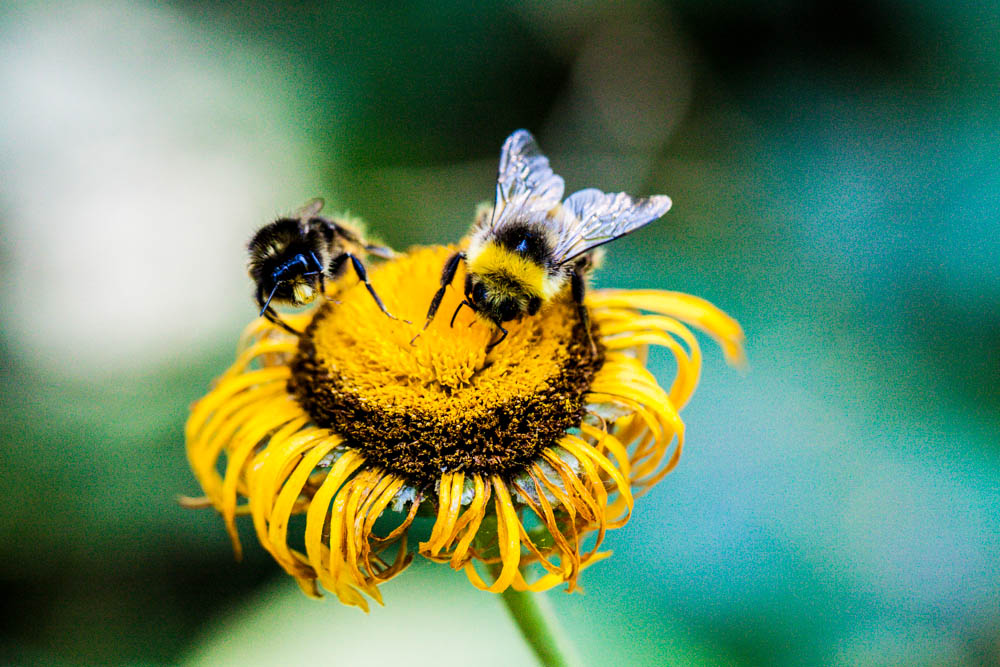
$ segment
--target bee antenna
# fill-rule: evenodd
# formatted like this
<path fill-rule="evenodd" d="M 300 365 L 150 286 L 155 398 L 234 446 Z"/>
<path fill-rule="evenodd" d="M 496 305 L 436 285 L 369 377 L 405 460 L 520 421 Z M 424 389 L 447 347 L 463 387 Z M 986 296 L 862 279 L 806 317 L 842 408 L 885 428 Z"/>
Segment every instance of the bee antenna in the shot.
<path fill-rule="evenodd" d="M 259 316 L 263 316 L 266 311 L 268 310 L 269 304 L 275 293 L 278 287 L 283 281 L 276 282 L 274 287 L 271 291 L 266 302 L 265 302 L 259 315 Z"/>

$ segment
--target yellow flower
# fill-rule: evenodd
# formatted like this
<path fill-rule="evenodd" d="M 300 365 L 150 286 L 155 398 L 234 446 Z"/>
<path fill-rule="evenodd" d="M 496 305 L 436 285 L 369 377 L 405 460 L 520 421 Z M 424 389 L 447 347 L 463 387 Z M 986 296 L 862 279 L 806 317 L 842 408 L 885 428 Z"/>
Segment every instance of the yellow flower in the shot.
<path fill-rule="evenodd" d="M 209 502 L 221 513 L 239 555 L 236 515 L 250 513 L 259 541 L 309 595 L 318 597 L 320 585 L 348 604 L 369 608 L 364 594 L 381 602 L 378 585 L 400 573 L 412 559 L 406 536 L 418 514 L 434 516 L 430 533 L 415 549 L 422 556 L 464 571 L 473 586 L 496 593 L 507 589 L 541 591 L 563 583 L 572 591 L 582 570 L 609 554 L 598 550 L 607 530 L 622 526 L 630 517 L 634 497 L 654 485 L 676 465 L 685 437 L 680 414 L 699 380 L 702 353 L 684 322 L 707 332 L 719 342 L 731 363 L 743 359 L 740 325 L 712 305 L 689 295 L 659 291 L 592 290 L 587 300 L 600 353 L 595 359 L 571 301 L 558 299 L 535 316 L 510 323 L 508 338 L 486 354 L 493 330 L 465 309 L 452 324 L 442 315 L 411 345 L 418 327 L 381 314 L 363 286 L 346 277 L 329 288 L 329 301 L 311 312 L 285 318 L 305 335 L 298 339 L 260 318 L 246 329 L 234 364 L 193 408 L 186 430 L 188 458 Z M 420 323 L 452 247 L 419 248 L 372 271 L 372 281 L 391 313 Z M 644 366 L 649 345 L 666 347 L 676 360 L 676 376 L 666 391 Z M 449 289 L 439 312 L 452 314 L 461 299 L 458 290 Z"/>

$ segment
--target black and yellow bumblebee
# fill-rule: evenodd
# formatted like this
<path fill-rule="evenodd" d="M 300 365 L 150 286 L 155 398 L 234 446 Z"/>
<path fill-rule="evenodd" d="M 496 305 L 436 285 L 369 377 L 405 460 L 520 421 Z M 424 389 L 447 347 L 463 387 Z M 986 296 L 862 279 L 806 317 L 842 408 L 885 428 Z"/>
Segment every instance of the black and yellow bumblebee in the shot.
<path fill-rule="evenodd" d="M 458 307 L 466 306 L 501 332 L 500 338 L 488 344 L 488 350 L 500 343 L 508 333 L 502 323 L 534 313 L 569 287 L 581 320 L 590 339 L 589 315 L 583 304 L 587 273 L 595 264 L 594 250 L 635 230 L 662 216 L 671 206 L 671 199 L 664 194 L 638 199 L 623 193 L 606 193 L 594 188 L 580 190 L 562 201 L 565 181 L 552 171 L 531 134 L 525 130 L 518 130 L 508 137 L 501 151 L 494 206 L 478 216 L 470 231 L 468 248 L 451 256 L 445 264 L 439 288 L 431 301 L 424 329 L 430 324 L 461 261 L 466 265 L 465 298 Z"/>
<path fill-rule="evenodd" d="M 387 247 L 367 243 L 359 230 L 345 220 L 338 220 L 319 215 L 324 203 L 322 199 L 312 199 L 291 216 L 281 217 L 259 229 L 248 245 L 249 255 L 248 272 L 255 285 L 255 300 L 261 309 L 260 315 L 296 335 L 301 334 L 281 320 L 272 308 L 272 303 L 299 306 L 307 305 L 325 293 L 325 281 L 340 277 L 350 262 L 358 277 L 364 284 L 380 309 L 390 318 L 397 319 L 389 313 L 368 279 L 366 268 L 358 255 L 367 254 L 387 259 L 394 257 L 395 253 Z"/>

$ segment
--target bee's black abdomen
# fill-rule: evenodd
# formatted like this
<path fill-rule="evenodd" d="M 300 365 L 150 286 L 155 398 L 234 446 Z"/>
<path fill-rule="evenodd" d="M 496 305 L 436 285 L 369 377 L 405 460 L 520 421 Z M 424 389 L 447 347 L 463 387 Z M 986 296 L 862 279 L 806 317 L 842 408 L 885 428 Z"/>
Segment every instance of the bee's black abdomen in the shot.
<path fill-rule="evenodd" d="M 497 231 L 495 239 L 497 244 L 536 263 L 544 266 L 548 264 L 551 253 L 546 237 L 541 231 L 531 226 L 517 223 L 506 226 Z"/>

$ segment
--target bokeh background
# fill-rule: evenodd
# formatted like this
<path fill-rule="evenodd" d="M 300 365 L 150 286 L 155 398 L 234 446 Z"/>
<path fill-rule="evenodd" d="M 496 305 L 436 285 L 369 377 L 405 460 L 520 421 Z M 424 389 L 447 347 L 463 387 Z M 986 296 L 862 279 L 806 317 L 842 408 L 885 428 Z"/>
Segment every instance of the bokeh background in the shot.
<path fill-rule="evenodd" d="M 515 127 L 531 128 L 569 187 L 671 194 L 675 207 L 663 220 L 613 245 L 597 286 L 669 288 L 706 297 L 739 318 L 748 333 L 749 371 L 732 371 L 709 341 L 703 382 L 686 412 L 688 446 L 677 470 L 638 503 L 632 522 L 606 539 L 616 555 L 584 573 L 585 595 L 548 594 L 587 664 L 979 664 L 1000 661 L 1000 113 L 1000 11 L 996 5 L 929 0 L 709 2 L 305 2 L 25 2 L 0 8 L 0 366 L 0 662 L 51 664 L 127 663 L 527 664 L 531 661 L 495 596 L 476 592 L 447 568 L 419 566 L 383 588 L 388 606 L 371 614 L 305 599 L 244 530 L 249 554 L 237 565 L 216 514 L 179 509 L 175 496 L 199 493 L 184 458 L 182 428 L 189 406 L 231 359 L 237 335 L 253 313 L 242 248 L 257 226 L 315 196 L 363 218 L 393 247 L 452 241 L 463 235 L 478 201 L 490 198 L 500 143 Z"/>

